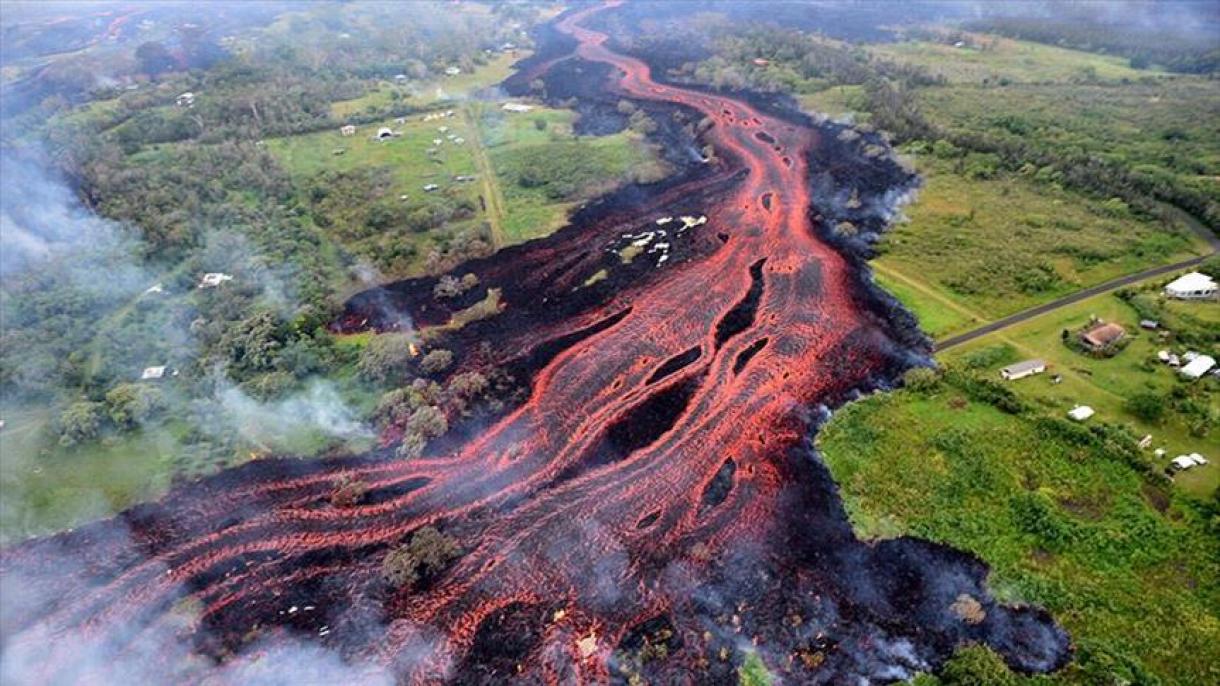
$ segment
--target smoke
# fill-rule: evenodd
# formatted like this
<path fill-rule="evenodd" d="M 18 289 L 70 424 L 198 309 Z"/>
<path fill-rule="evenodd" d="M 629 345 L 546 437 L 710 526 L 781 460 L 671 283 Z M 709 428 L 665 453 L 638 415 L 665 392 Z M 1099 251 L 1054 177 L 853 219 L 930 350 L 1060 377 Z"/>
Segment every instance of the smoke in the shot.
<path fill-rule="evenodd" d="M 333 383 L 315 378 L 309 382 L 303 391 L 275 401 L 261 402 L 251 397 L 235 386 L 221 381 L 214 396 L 231 422 L 231 428 L 251 442 L 258 444 L 273 440 L 282 442 L 293 436 L 316 431 L 328 437 L 343 439 L 374 438 L 375 433 L 339 395 Z"/>

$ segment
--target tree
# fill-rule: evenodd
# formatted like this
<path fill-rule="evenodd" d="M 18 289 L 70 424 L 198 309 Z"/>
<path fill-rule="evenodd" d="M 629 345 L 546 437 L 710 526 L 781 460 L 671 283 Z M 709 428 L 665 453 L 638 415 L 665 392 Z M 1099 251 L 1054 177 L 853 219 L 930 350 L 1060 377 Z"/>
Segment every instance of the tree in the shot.
<path fill-rule="evenodd" d="M 1007 667 L 998 654 L 988 648 L 981 646 L 971 646 L 961 649 L 946 663 L 940 675 L 941 682 L 947 686 L 1014 686 L 1017 682 L 1017 678 Z"/>
<path fill-rule="evenodd" d="M 362 501 L 368 490 L 368 485 L 361 481 L 345 476 L 336 482 L 330 498 L 332 505 L 336 507 L 354 507 Z"/>
<path fill-rule="evenodd" d="M 416 408 L 408 418 L 405 427 L 407 432 L 415 433 L 427 438 L 439 437 L 448 431 L 448 422 L 443 412 L 439 407 L 432 405 L 425 405 Z"/>
<path fill-rule="evenodd" d="M 385 333 L 373 337 L 361 352 L 357 365 L 358 372 L 364 378 L 374 382 L 381 383 L 406 377 L 413 357 L 409 346 L 414 340 L 411 335 L 403 333 Z"/>
<path fill-rule="evenodd" d="M 413 459 L 422 455 L 427 445 L 427 438 L 415 432 L 406 432 L 403 436 L 400 444 L 396 450 L 396 456 L 400 459 Z"/>
<path fill-rule="evenodd" d="M 936 389 L 939 386 L 940 380 L 939 374 L 933 369 L 922 367 L 916 367 L 904 372 L 903 379 L 904 386 L 916 392 L 922 393 L 926 393 Z"/>
<path fill-rule="evenodd" d="M 161 390 L 147 384 L 129 383 L 118 384 L 106 394 L 105 401 L 107 412 L 111 420 L 119 427 L 130 428 L 142 423 L 155 414 L 165 404 Z"/>
<path fill-rule="evenodd" d="M 443 534 L 436 527 L 426 526 L 417 530 L 412 536 L 409 542 L 390 551 L 382 561 L 382 577 L 390 585 L 396 588 L 409 588 L 421 580 L 433 576 L 438 573 L 454 559 L 461 555 L 461 549 L 454 539 Z"/>
<path fill-rule="evenodd" d="M 1154 393 L 1145 391 L 1132 394 L 1125 402 L 1125 409 L 1130 413 L 1140 419 L 1150 423 L 1157 424 L 1164 418 L 1166 410 L 1166 399 Z"/>
<path fill-rule="evenodd" d="M 102 403 L 87 401 L 79 401 L 68 406 L 59 417 L 57 424 L 60 444 L 66 447 L 96 438 L 101 428 L 102 416 Z"/>
<path fill-rule="evenodd" d="M 438 348 L 427 353 L 422 359 L 419 365 L 420 371 L 425 374 L 435 374 L 443 371 L 451 365 L 453 360 L 453 354 L 449 350 Z"/>

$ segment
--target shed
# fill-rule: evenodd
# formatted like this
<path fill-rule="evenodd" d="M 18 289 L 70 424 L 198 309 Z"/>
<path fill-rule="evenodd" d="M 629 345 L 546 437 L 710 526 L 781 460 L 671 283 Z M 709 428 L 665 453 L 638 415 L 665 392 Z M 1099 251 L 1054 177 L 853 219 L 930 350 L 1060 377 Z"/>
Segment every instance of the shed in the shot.
<path fill-rule="evenodd" d="M 1140 327 L 1147 330 L 1155 330 L 1159 328 L 1159 322 L 1154 320 L 1145 319 L 1140 321 Z"/>
<path fill-rule="evenodd" d="M 386 140 L 394 136 L 394 132 L 390 128 L 386 127 L 380 127 L 377 132 L 376 137 L 380 140 Z"/>
<path fill-rule="evenodd" d="M 1126 331 L 1122 326 L 1116 323 L 1099 323 L 1083 332 L 1080 337 L 1085 345 L 1094 350 L 1101 350 L 1107 348 L 1125 337 Z"/>
<path fill-rule="evenodd" d="M 1163 292 L 1168 297 L 1179 299 L 1203 299 L 1216 297 L 1218 289 L 1215 280 L 1205 274 L 1198 272 L 1192 272 L 1178 278 L 1166 285 Z"/>
<path fill-rule="evenodd" d="M 181 107 L 193 107 L 196 97 L 193 92 L 185 92 L 176 97 L 176 104 Z"/>
<path fill-rule="evenodd" d="M 164 377 L 166 370 L 166 366 L 150 366 L 143 370 L 140 377 L 141 380 L 157 380 Z"/>
<path fill-rule="evenodd" d="M 345 125 L 340 128 L 341 135 L 346 137 L 354 135 L 356 131 L 356 126 L 348 124 L 350 125 Z"/>
<path fill-rule="evenodd" d="M 1075 407 L 1068 412 L 1068 416 L 1075 421 L 1084 421 L 1094 415 L 1095 411 L 1089 406 L 1080 405 Z"/>
<path fill-rule="evenodd" d="M 205 273 L 198 284 L 198 288 L 213 288 L 218 286 L 225 282 L 233 279 L 232 275 L 221 273 Z"/>
<path fill-rule="evenodd" d="M 461 74 L 462 72 L 461 68 L 456 66 L 450 66 L 444 70 L 444 73 L 449 76 L 455 76 Z"/>
<path fill-rule="evenodd" d="M 523 113 L 531 111 L 534 108 L 530 105 L 521 103 L 509 102 L 502 105 L 501 109 L 508 112 L 517 113 Z"/>
<path fill-rule="evenodd" d="M 1016 380 L 1044 372 L 1046 369 L 1046 364 L 1044 360 L 1037 359 L 1023 361 L 1003 368 L 999 371 L 1003 379 L 1010 380 Z"/>
<path fill-rule="evenodd" d="M 427 192 L 431 192 L 439 189 L 439 186 L 436 184 L 427 184 L 423 186 L 423 190 Z"/>
<path fill-rule="evenodd" d="M 1185 378 L 1190 379 L 1197 379 L 1201 377 L 1216 366 L 1216 360 L 1210 356 L 1204 355 L 1199 355 L 1184 366 L 1179 369 L 1179 374 Z"/>

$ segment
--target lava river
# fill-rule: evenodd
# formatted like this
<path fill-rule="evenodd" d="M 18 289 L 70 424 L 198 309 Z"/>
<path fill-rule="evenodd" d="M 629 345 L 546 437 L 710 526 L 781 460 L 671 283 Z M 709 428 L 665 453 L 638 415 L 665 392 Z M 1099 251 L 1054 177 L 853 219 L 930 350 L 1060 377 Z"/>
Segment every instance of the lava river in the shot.
<path fill-rule="evenodd" d="M 248 682 L 278 655 L 285 673 L 324 659 L 340 680 L 383 677 L 411 683 L 597 683 L 640 676 L 653 683 L 731 683 L 749 653 L 788 683 L 889 682 L 941 664 L 964 642 L 987 643 L 1020 671 L 1054 670 L 1070 657 L 1068 636 L 1041 609 L 998 604 L 985 588 L 986 565 L 969 555 L 914 538 L 867 542 L 855 539 L 829 475 L 809 445 L 822 411 L 895 377 L 921 353 L 903 340 L 860 274 L 861 265 L 821 236 L 809 184 L 821 139 L 816 128 L 732 98 L 655 82 L 645 61 L 610 50 L 605 35 L 587 27 L 600 6 L 563 14 L 554 28 L 575 40 L 574 53 L 544 63 L 542 72 L 576 64 L 606 77 L 596 88 L 646 107 L 678 108 L 714 122 L 701 136 L 718 151 L 715 169 L 574 222 L 558 234 L 458 268 L 503 291 L 503 312 L 455 334 L 448 347 L 466 351 L 458 367 L 508 366 L 526 381 L 524 398 L 481 426 L 469 426 L 416 459 L 399 461 L 389 450 L 331 461 L 261 460 L 174 489 L 162 500 L 76 530 L 10 547 L 0 557 L 5 674 L 43 683 L 97 682 L 135 673 L 159 681 Z M 427 585 L 388 589 L 379 572 L 387 552 L 428 524 L 456 539 L 462 555 Z M 409 281 L 354 298 L 343 324 L 387 328 L 392 317 L 429 320 L 430 287 Z M 708 222 L 681 232 L 670 223 L 668 261 L 647 252 L 602 282 L 581 289 L 595 269 L 621 262 L 611 249 L 667 216 L 698 212 Z M 353 507 L 331 504 L 337 478 L 367 483 L 368 495 Z"/>

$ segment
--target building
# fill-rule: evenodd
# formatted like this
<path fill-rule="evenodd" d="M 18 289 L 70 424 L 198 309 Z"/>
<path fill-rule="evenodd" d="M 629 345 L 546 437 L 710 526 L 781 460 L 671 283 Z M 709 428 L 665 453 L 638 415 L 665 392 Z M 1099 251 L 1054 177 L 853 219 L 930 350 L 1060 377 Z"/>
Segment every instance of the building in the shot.
<path fill-rule="evenodd" d="M 144 369 L 141 374 L 140 379 L 143 380 L 158 380 L 164 377 L 166 370 L 166 366 L 152 366 Z"/>
<path fill-rule="evenodd" d="M 1188 455 L 1180 455 L 1172 460 L 1172 468 L 1176 471 L 1184 470 L 1209 463 L 1200 453 L 1193 453 Z"/>
<path fill-rule="evenodd" d="M 525 113 L 532 110 L 533 106 L 521 103 L 509 102 L 504 104 L 503 104 L 501 110 L 514 113 Z"/>
<path fill-rule="evenodd" d="M 356 126 L 348 124 L 341 127 L 340 131 L 342 136 L 348 137 L 354 135 L 356 131 Z"/>
<path fill-rule="evenodd" d="M 1070 418 L 1079 422 L 1083 422 L 1095 414 L 1095 412 L 1090 406 L 1076 406 L 1067 413 Z"/>
<path fill-rule="evenodd" d="M 376 137 L 379 140 L 387 140 L 395 136 L 394 132 L 390 128 L 386 127 L 380 127 L 377 132 Z"/>
<path fill-rule="evenodd" d="M 1217 297 L 1218 288 L 1216 283 L 1210 276 L 1197 272 L 1191 272 L 1167 284 L 1163 291 L 1165 296 L 1178 299 L 1205 299 Z"/>
<path fill-rule="evenodd" d="M 193 107 L 196 97 L 193 92 L 185 92 L 176 97 L 176 106 L 188 108 Z"/>
<path fill-rule="evenodd" d="M 461 68 L 456 66 L 450 66 L 444 70 L 444 73 L 449 76 L 455 76 L 461 74 L 462 72 Z"/>
<path fill-rule="evenodd" d="M 1042 373 L 1046 370 L 1046 364 L 1044 360 L 1037 359 L 1023 361 L 1003 368 L 1000 371 L 1001 376 L 1006 380 L 1015 380 Z"/>
<path fill-rule="evenodd" d="M 1140 327 L 1146 330 L 1155 330 L 1159 328 L 1159 321 L 1145 319 L 1140 321 Z"/>
<path fill-rule="evenodd" d="M 1094 351 L 1104 350 L 1126 337 L 1126 331 L 1121 325 L 1112 322 L 1108 323 L 1100 322 L 1085 330 L 1080 336 L 1080 340 L 1085 346 Z"/>
<path fill-rule="evenodd" d="M 1189 379 L 1196 379 L 1200 378 L 1217 365 L 1215 359 L 1210 356 L 1204 355 L 1199 355 L 1180 368 L 1178 373 L 1183 377 Z"/>
<path fill-rule="evenodd" d="M 198 284 L 198 288 L 213 288 L 218 286 L 225 282 L 233 279 L 233 276 L 222 273 L 205 273 Z"/>

